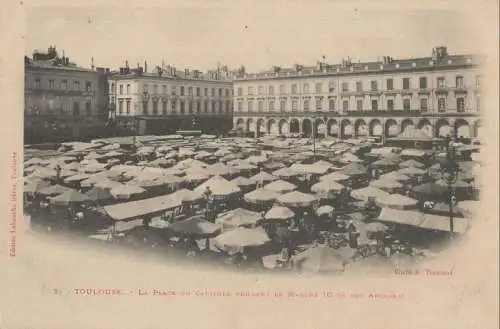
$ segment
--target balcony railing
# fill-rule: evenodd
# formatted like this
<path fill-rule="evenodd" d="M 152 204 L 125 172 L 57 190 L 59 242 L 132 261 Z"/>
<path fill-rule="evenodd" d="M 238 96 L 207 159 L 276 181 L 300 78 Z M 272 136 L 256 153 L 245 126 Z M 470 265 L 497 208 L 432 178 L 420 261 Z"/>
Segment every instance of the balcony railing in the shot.
<path fill-rule="evenodd" d="M 339 117 L 407 117 L 411 116 L 424 117 L 440 116 L 444 117 L 461 116 L 476 116 L 479 114 L 471 111 L 459 112 L 455 110 L 449 110 L 442 112 L 433 111 L 430 109 L 428 110 L 385 110 L 347 111 L 341 113 L 333 111 L 305 111 L 283 112 L 234 112 L 232 116 L 239 117 L 311 117 L 316 116 Z"/>

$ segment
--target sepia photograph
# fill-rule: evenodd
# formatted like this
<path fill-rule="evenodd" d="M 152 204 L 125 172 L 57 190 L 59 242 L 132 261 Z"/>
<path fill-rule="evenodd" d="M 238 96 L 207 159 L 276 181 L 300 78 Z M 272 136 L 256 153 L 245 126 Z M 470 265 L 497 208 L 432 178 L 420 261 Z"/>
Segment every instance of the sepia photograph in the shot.
<path fill-rule="evenodd" d="M 420 8 L 401 8 L 371 4 L 279 2 L 239 5 L 228 2 L 177 3 L 153 6 L 109 4 L 73 6 L 33 4 L 24 8 L 24 81 L 17 87 L 24 92 L 19 140 L 23 152 L 6 156 L 13 165 L 18 163 L 19 209 L 12 209 L 8 254 L 15 259 L 29 239 L 15 233 L 23 226 L 28 237 L 59 252 L 57 267 L 71 269 L 80 252 L 94 252 L 105 262 L 124 256 L 154 288 L 86 285 L 70 286 L 44 283 L 48 296 L 137 296 L 270 298 L 270 293 L 201 289 L 179 291 L 155 281 L 155 266 L 216 273 L 247 274 L 260 278 L 298 280 L 319 278 L 333 282 L 342 278 L 456 280 L 458 273 L 449 257 L 482 236 L 469 233 L 481 222 L 489 170 L 498 171 L 485 149 L 494 142 L 484 112 L 495 113 L 486 90 L 494 90 L 487 68 L 498 60 L 486 51 L 471 24 L 480 15 L 469 15 L 459 8 L 424 5 Z M 356 294 L 306 290 L 303 281 L 297 281 L 296 292 L 286 291 L 287 298 L 354 299 Z M 379 294 L 363 291 L 364 300 L 390 299 L 392 304 L 409 297 L 402 292 L 385 290 Z M 146 259 L 154 269 L 139 271 L 139 263 Z M 278 324 L 268 323 L 268 328 L 284 328 Z M 93 268 L 87 268 L 91 277 L 97 276 Z"/>

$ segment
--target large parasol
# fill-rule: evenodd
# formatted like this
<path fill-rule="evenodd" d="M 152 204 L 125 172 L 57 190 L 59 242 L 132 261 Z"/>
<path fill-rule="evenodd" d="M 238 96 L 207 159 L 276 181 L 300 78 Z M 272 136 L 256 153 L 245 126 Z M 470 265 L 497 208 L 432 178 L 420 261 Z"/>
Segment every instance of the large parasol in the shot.
<path fill-rule="evenodd" d="M 225 232 L 216 237 L 214 240 L 215 245 L 220 248 L 224 250 L 236 248 L 242 248 L 249 247 L 260 246 L 270 241 L 269 237 L 267 235 L 263 230 L 259 229 L 236 228 L 236 229 Z"/>
<path fill-rule="evenodd" d="M 310 206 L 319 200 L 313 195 L 296 191 L 294 191 L 289 193 L 279 196 L 277 200 L 282 204 L 286 206 L 299 208 L 302 207 L 306 207 Z"/>

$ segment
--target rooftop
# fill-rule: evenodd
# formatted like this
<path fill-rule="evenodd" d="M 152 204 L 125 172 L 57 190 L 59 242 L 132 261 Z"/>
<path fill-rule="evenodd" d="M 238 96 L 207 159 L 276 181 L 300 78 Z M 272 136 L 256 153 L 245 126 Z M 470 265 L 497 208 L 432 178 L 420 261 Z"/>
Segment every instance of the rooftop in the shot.
<path fill-rule="evenodd" d="M 466 67 L 474 67 L 479 65 L 479 61 L 478 57 L 471 55 L 449 55 L 445 47 L 437 47 L 433 49 L 433 55 L 428 57 L 424 57 L 404 59 L 394 59 L 389 56 L 384 56 L 383 60 L 367 62 L 352 62 L 349 58 L 338 64 L 329 64 L 324 61 L 318 61 L 315 66 L 308 66 L 297 64 L 292 68 L 282 68 L 276 65 L 269 70 L 254 73 L 247 73 L 243 67 L 233 76 L 233 80 L 243 80 L 266 79 L 290 77 L 311 76 L 320 76 L 343 75 L 386 72 L 391 71 L 427 70 Z"/>

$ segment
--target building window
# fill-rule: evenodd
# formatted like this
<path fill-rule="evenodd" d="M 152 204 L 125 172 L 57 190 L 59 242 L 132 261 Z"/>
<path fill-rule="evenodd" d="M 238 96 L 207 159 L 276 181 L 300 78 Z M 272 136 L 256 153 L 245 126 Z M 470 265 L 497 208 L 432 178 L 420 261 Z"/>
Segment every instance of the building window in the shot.
<path fill-rule="evenodd" d="M 286 90 L 285 85 L 283 84 L 281 85 L 280 86 L 280 94 L 285 94 Z M 293 91 L 293 84 L 292 86 L 292 93 Z M 296 91 L 296 87 L 295 85 L 295 89 Z"/>
<path fill-rule="evenodd" d="M 222 97 L 223 93 L 223 90 L 221 89 L 219 89 L 218 92 L 219 97 Z"/>
<path fill-rule="evenodd" d="M 74 102 L 73 105 L 73 116 L 78 116 L 80 115 L 80 111 L 79 104 L 78 102 Z"/>
<path fill-rule="evenodd" d="M 427 102 L 427 98 L 421 98 L 420 101 L 420 111 L 425 112 L 429 109 Z"/>
<path fill-rule="evenodd" d="M 153 114 L 158 114 L 158 102 L 157 100 L 153 100 Z"/>
<path fill-rule="evenodd" d="M 456 88 L 463 88 L 465 87 L 464 78 L 463 76 L 457 76 L 456 79 Z"/>
<path fill-rule="evenodd" d="M 167 86 L 165 85 L 163 85 L 163 94 L 167 94 L 168 93 Z"/>
<path fill-rule="evenodd" d="M 129 100 L 127 100 L 126 103 L 126 113 L 129 114 L 130 114 L 131 105 L 131 101 Z"/>
<path fill-rule="evenodd" d="M 253 112 L 253 101 L 248 101 L 247 106 L 248 108 L 248 112 Z"/>
<path fill-rule="evenodd" d="M 362 92 L 363 90 L 362 82 L 361 81 L 357 81 L 356 84 L 356 92 Z"/>
<path fill-rule="evenodd" d="M 315 107 L 316 111 L 321 111 L 322 109 L 322 99 L 320 98 L 316 98 L 315 103 Z"/>
<path fill-rule="evenodd" d="M 126 94 L 130 94 L 130 84 L 127 84 L 126 87 Z"/>
<path fill-rule="evenodd" d="M 240 112 L 243 110 L 243 102 L 238 102 L 237 105 L 237 111 Z"/>
<path fill-rule="evenodd" d="M 410 99 L 404 99 L 403 102 L 403 107 L 404 111 L 410 111 Z"/>
<path fill-rule="evenodd" d="M 305 93 L 309 93 L 309 84 L 305 83 L 303 86 L 303 92 Z"/>
<path fill-rule="evenodd" d="M 85 85 L 85 89 L 88 93 L 89 92 L 92 90 L 92 83 L 88 81 L 87 81 Z"/>
<path fill-rule="evenodd" d="M 269 111 L 274 111 L 274 101 L 269 101 L 268 107 Z"/>
<path fill-rule="evenodd" d="M 253 87 L 249 86 L 247 89 L 247 94 L 249 95 L 253 95 Z"/>
<path fill-rule="evenodd" d="M 348 92 L 348 82 L 343 82 L 342 85 L 342 92 Z"/>
<path fill-rule="evenodd" d="M 211 88 L 211 95 L 210 96 L 214 97 L 215 95 L 215 88 Z"/>
<path fill-rule="evenodd" d="M 119 102 L 118 112 L 120 115 L 123 114 L 123 100 L 120 99 Z"/>
<path fill-rule="evenodd" d="M 54 89 L 54 80 L 50 79 L 49 82 L 49 89 Z"/>
<path fill-rule="evenodd" d="M 172 95 L 176 95 L 177 94 L 177 90 L 176 86 L 172 86 Z"/>
<path fill-rule="evenodd" d="M 330 99 L 329 102 L 329 110 L 331 111 L 335 111 L 335 99 Z"/>
<path fill-rule="evenodd" d="M 363 111 L 363 100 L 357 100 L 356 103 L 356 110 L 359 111 Z"/>
<path fill-rule="evenodd" d="M 121 83 L 119 86 L 119 94 L 122 95 L 123 95 L 123 86 Z"/>
<path fill-rule="evenodd" d="M 149 90 L 149 85 L 148 84 L 144 84 L 143 88 L 143 92 L 147 93 Z"/>
<path fill-rule="evenodd" d="M 296 94 L 298 93 L 297 89 L 298 90 L 297 84 L 292 84 L 291 87 L 291 92 L 292 94 Z"/>
<path fill-rule="evenodd" d="M 270 95 L 274 95 L 274 86 L 269 86 L 269 93 Z"/>
<path fill-rule="evenodd" d="M 344 100 L 343 103 L 343 111 L 345 112 L 349 111 L 349 102 L 348 100 Z"/>
<path fill-rule="evenodd" d="M 258 93 L 259 95 L 263 95 L 264 94 L 264 90 L 263 86 L 258 86 Z"/>
<path fill-rule="evenodd" d="M 208 88 L 204 88 L 204 96 L 208 96 Z"/>
<path fill-rule="evenodd" d="M 304 99 L 303 103 L 304 111 L 309 111 L 309 107 L 310 101 L 308 99 Z"/>
<path fill-rule="evenodd" d="M 68 81 L 66 80 L 62 80 L 61 83 L 61 89 L 66 90 L 68 89 Z"/>
<path fill-rule="evenodd" d="M 389 90 L 393 90 L 394 88 L 393 81 L 392 77 L 391 79 L 387 79 L 386 82 L 386 89 Z"/>
<path fill-rule="evenodd" d="M 232 101 L 226 101 L 226 107 L 228 112 L 233 112 L 232 103 Z"/>
<path fill-rule="evenodd" d="M 92 113 L 91 108 L 91 102 L 89 101 L 87 101 L 85 105 L 86 116 L 91 116 Z"/>
<path fill-rule="evenodd" d="M 201 90 L 201 88 L 200 87 L 196 87 L 196 96 L 200 96 Z"/>
<path fill-rule="evenodd" d="M 476 88 L 479 89 L 480 87 L 480 76 L 476 76 L 475 78 L 476 82 Z"/>
<path fill-rule="evenodd" d="M 111 89 L 110 88 L 110 93 L 115 93 L 115 85 L 113 82 L 110 87 Z M 66 87 L 67 85 L 67 81 L 65 80 L 63 81 L 66 81 Z"/>
<path fill-rule="evenodd" d="M 297 100 L 293 100 L 292 103 L 292 112 L 297 112 L 298 110 L 298 102 Z"/>
<path fill-rule="evenodd" d="M 445 88 L 445 78 L 443 77 L 438 77 L 437 80 L 437 87 L 440 88 Z"/>
<path fill-rule="evenodd" d="M 180 86 L 180 96 L 184 96 L 184 86 Z"/>
<path fill-rule="evenodd" d="M 378 101 L 376 100 L 372 100 L 371 103 L 372 111 L 377 111 L 378 109 Z"/>
<path fill-rule="evenodd" d="M 419 80 L 419 88 L 422 89 L 427 89 L 427 78 L 425 77 L 420 77 Z"/>
<path fill-rule="evenodd" d="M 188 113 L 190 114 L 194 113 L 193 112 L 194 103 L 190 101 L 188 101 Z"/>
<path fill-rule="evenodd" d="M 193 88 L 192 87 L 188 87 L 188 96 L 193 96 Z"/>
<path fill-rule="evenodd" d="M 394 109 L 394 100 L 390 99 L 388 100 L 387 101 L 387 108 L 389 111 L 393 111 Z"/>
<path fill-rule="evenodd" d="M 422 112 L 426 112 L 428 109 L 428 102 L 427 98 L 421 98 L 420 101 L 420 109 Z"/>
<path fill-rule="evenodd" d="M 215 101 L 212 102 L 212 107 L 213 113 L 217 113 L 219 112 L 218 103 Z"/>
<path fill-rule="evenodd" d="M 331 93 L 335 91 L 335 84 L 332 80 L 329 84 L 329 92 Z"/>
<path fill-rule="evenodd" d="M 460 97 L 456 99 L 457 111 L 458 112 L 465 112 L 465 99 L 462 97 Z"/>
<path fill-rule="evenodd" d="M 74 90 L 80 90 L 80 86 L 79 81 L 74 81 Z"/>
<path fill-rule="evenodd" d="M 264 104 L 263 101 L 258 101 L 258 112 L 263 112 L 264 108 Z"/>
<path fill-rule="evenodd" d="M 163 114 L 167 114 L 167 102 L 166 100 L 162 100 L 162 112 Z"/>
<path fill-rule="evenodd" d="M 315 90 L 316 88 L 316 93 L 322 93 L 322 83 L 316 83 Z"/>
<path fill-rule="evenodd" d="M 238 96 L 242 96 L 243 92 L 243 90 L 240 86 L 237 90 L 237 94 Z"/>
<path fill-rule="evenodd" d="M 171 113 L 176 113 L 177 101 L 173 100 L 172 102 L 171 100 Z"/>
<path fill-rule="evenodd" d="M 371 91 L 377 91 L 378 89 L 378 85 L 377 81 L 371 81 Z"/>
<path fill-rule="evenodd" d="M 180 113 L 183 114 L 185 113 L 185 101 L 181 101 L 180 104 Z"/>
<path fill-rule="evenodd" d="M 478 96 L 476 99 L 476 111 L 479 112 L 480 112 L 480 104 L 481 106 L 480 102 L 481 104 L 480 100 L 481 100 Z"/>
<path fill-rule="evenodd" d="M 410 89 L 410 79 L 408 78 L 403 78 L 403 89 L 406 90 Z"/>
<path fill-rule="evenodd" d="M 286 110 L 286 100 L 281 100 L 280 103 L 280 110 L 281 112 L 285 112 Z"/>
<path fill-rule="evenodd" d="M 446 110 L 446 99 L 444 98 L 438 98 L 438 112 L 445 112 Z"/>
<path fill-rule="evenodd" d="M 114 105 L 115 103 L 115 97 L 111 97 L 110 102 L 110 104 Z"/>
<path fill-rule="evenodd" d="M 230 95 L 229 89 L 225 89 L 225 97 L 229 97 L 230 96 L 229 93 Z"/>

